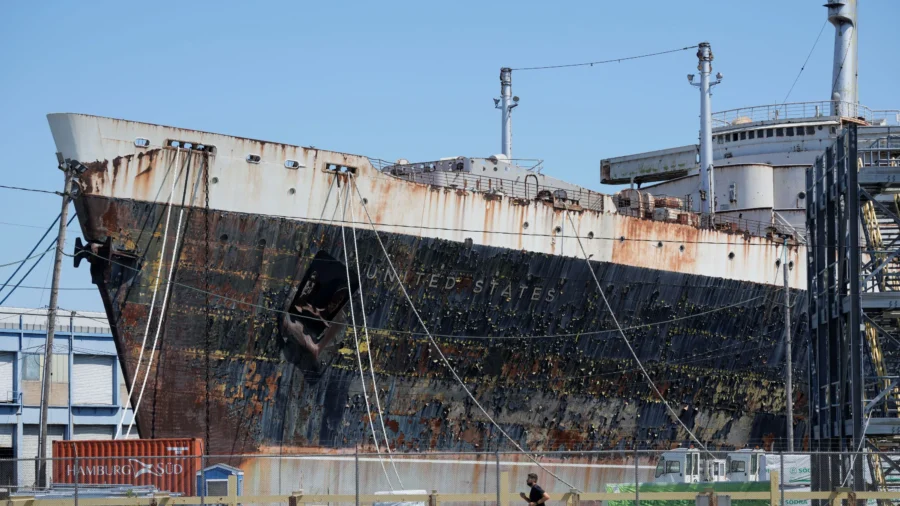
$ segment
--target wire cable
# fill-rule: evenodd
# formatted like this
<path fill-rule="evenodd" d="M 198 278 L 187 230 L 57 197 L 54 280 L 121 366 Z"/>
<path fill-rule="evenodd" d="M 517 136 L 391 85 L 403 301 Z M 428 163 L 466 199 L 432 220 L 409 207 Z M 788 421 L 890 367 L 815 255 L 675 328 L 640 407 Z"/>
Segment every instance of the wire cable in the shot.
<path fill-rule="evenodd" d="M 372 346 L 368 331 L 363 293 L 363 280 L 361 273 L 359 262 L 359 254 L 356 236 L 356 229 L 354 225 L 351 225 L 351 230 L 353 242 L 355 266 L 359 285 L 360 302 L 364 336 L 366 345 L 366 350 L 370 371 L 373 392 L 375 397 L 376 405 L 385 445 L 391 464 L 398 481 L 399 486 L 403 489 L 403 484 L 396 465 L 394 461 L 384 420 L 383 410 L 380 401 L 380 395 L 377 388 L 374 365 L 372 357 Z M 353 206 L 350 205 L 351 222 L 354 221 L 354 213 Z M 347 191 L 348 192 L 347 203 L 351 202 L 349 195 L 349 185 Z M 363 386 L 365 390 L 364 382 Z"/>
<path fill-rule="evenodd" d="M 569 64 L 529 67 L 513 68 L 509 70 L 517 71 L 540 70 L 566 68 L 586 66 L 591 66 L 612 63 L 619 63 L 625 61 L 633 60 L 674 53 L 698 48 L 698 44 L 689 46 L 673 49 L 645 54 L 598 61 Z"/>
<path fill-rule="evenodd" d="M 336 320 L 326 320 L 316 317 L 307 317 L 245 301 L 182 283 L 172 281 L 173 286 L 181 287 L 234 303 L 263 310 L 268 312 L 287 315 L 297 318 L 308 319 L 312 321 L 335 324 L 343 326 L 350 326 L 346 323 Z M 486 336 L 443 334 L 431 334 L 435 337 L 463 339 L 481 339 L 485 340 L 504 339 L 544 339 L 589 336 L 618 332 L 620 329 L 605 329 L 597 331 L 588 331 L 569 333 L 538 335 L 501 336 Z M 622 330 L 632 330 L 661 325 L 707 315 L 746 304 L 766 297 L 764 296 L 756 296 L 732 304 L 693 314 L 666 320 L 631 326 L 622 328 Z M 416 335 L 420 335 L 423 333 L 398 329 L 368 327 L 370 330 L 388 333 Z M 102 257 L 92 252 L 85 252 L 91 255 L 123 268 L 139 272 L 141 269 Z M 63 253 L 72 258 L 74 255 Z"/>
<path fill-rule="evenodd" d="M 48 247 L 39 257 L 37 261 L 33 264 L 12 288 L 0 302 L 0 306 L 7 301 L 9 298 L 17 289 L 21 287 L 21 283 L 25 281 L 31 273 L 40 263 L 46 254 L 55 249 L 55 247 L 58 243 L 58 237 L 55 237 Z M 74 214 L 68 221 L 66 225 L 68 227 L 75 220 L 76 216 Z M 46 287 L 40 287 L 41 289 L 46 290 Z M 44 284 L 46 286 L 46 278 Z M 20 267 L 24 265 L 25 264 L 21 264 Z M 54 223 L 59 219 L 57 218 Z M 35 247 L 37 247 L 38 243 Z M 41 297 L 43 297 L 42 293 Z"/>
<path fill-rule="evenodd" d="M 658 388 L 650 376 L 621 327 L 598 279 L 590 262 L 590 258 L 587 253 L 579 237 L 578 242 L 588 269 L 591 273 L 597 288 L 611 317 L 627 347 L 644 376 L 654 392 L 670 413 L 673 419 L 684 428 L 688 435 L 693 440 L 712 458 L 714 457 L 705 446 L 681 419 L 668 402 Z M 573 230 L 579 230 L 568 211 L 566 214 L 572 226 Z"/>
<path fill-rule="evenodd" d="M 388 264 L 397 280 L 397 284 L 427 337 L 443 363 L 474 404 L 499 432 L 511 442 L 513 446 L 528 458 L 536 465 L 560 482 L 566 485 L 571 489 L 576 489 L 573 485 L 548 469 L 529 453 L 524 450 L 490 415 L 478 400 L 471 392 L 452 366 L 429 331 L 408 293 L 396 270 L 384 244 L 381 240 L 367 207 L 366 200 L 362 195 L 350 173 L 349 182 L 358 195 L 363 209 Z"/>
<path fill-rule="evenodd" d="M 374 423 L 372 419 L 371 406 L 369 402 L 365 378 L 362 363 L 356 321 L 353 296 L 352 291 L 352 281 L 350 273 L 347 242 L 346 238 L 345 229 L 342 223 L 341 227 L 342 245 L 346 275 L 349 306 L 352 325 L 352 333 L 359 374 L 369 427 L 372 434 L 376 453 L 385 477 L 391 491 L 395 491 L 380 451 L 379 436 L 374 427 Z M 349 201 L 349 197 L 344 199 L 345 203 L 341 206 L 341 193 L 345 191 L 349 193 L 349 185 L 346 185 L 345 189 L 338 191 L 336 198 L 336 207 L 343 207 L 342 208 L 342 218 L 346 211 L 346 206 Z"/>
<path fill-rule="evenodd" d="M 39 189 L 35 189 L 22 187 L 9 186 L 5 185 L 0 185 L 0 188 L 12 190 L 40 193 L 56 195 L 60 195 L 60 192 Z"/>
<path fill-rule="evenodd" d="M 153 310 L 158 292 L 159 285 L 164 259 L 169 227 L 171 220 L 172 199 L 174 198 L 175 191 L 180 175 L 180 147 L 177 147 L 175 160 L 176 166 L 169 196 L 167 200 L 167 210 L 157 271 L 154 282 L 149 310 L 139 356 L 131 384 L 128 390 L 128 399 L 132 398 L 137 380 L 140 376 L 140 370 L 152 319 Z M 122 413 L 120 421 L 117 425 L 117 432 L 116 439 L 120 435 L 122 426 L 124 422 L 127 410 Z M 134 409 L 131 421 L 128 427 L 129 434 L 138 410 Z M 140 406 L 140 398 L 136 404 Z"/>
<path fill-rule="evenodd" d="M 826 26 L 828 25 L 829 21 L 826 19 L 822 26 L 808 55 L 785 97 L 781 104 L 784 105 L 787 101 L 799 79 L 802 74 L 814 51 Z"/>

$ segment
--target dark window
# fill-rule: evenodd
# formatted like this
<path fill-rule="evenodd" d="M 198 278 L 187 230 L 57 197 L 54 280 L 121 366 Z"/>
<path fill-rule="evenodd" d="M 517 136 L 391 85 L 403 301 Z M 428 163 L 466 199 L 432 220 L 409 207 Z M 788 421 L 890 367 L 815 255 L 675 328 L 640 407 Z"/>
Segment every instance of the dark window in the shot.
<path fill-rule="evenodd" d="M 23 366 L 22 379 L 25 381 L 41 381 L 42 366 L 43 362 L 43 356 L 36 354 L 23 354 Z"/>
<path fill-rule="evenodd" d="M 804 127 L 796 127 L 796 134 L 800 136 L 805 135 L 805 131 Z"/>
<path fill-rule="evenodd" d="M 667 466 L 666 467 L 666 473 L 679 473 L 681 469 L 680 462 L 678 461 L 666 461 Z"/>
<path fill-rule="evenodd" d="M 773 129 L 770 128 L 766 130 L 766 136 L 769 137 L 773 137 Z"/>
<path fill-rule="evenodd" d="M 737 141 L 738 139 L 738 135 L 737 133 L 733 133 L 732 136 L 732 141 Z"/>
<path fill-rule="evenodd" d="M 755 137 L 755 131 L 750 131 L 749 134 L 749 139 L 754 139 Z"/>
<path fill-rule="evenodd" d="M 745 472 L 746 470 L 746 462 L 744 461 L 738 461 L 736 460 L 731 462 L 731 468 L 730 472 L 734 473 L 739 472 Z"/>
<path fill-rule="evenodd" d="M 806 129 L 806 134 L 809 135 L 814 135 L 815 131 L 815 128 L 812 126 L 807 126 Z"/>
<path fill-rule="evenodd" d="M 782 128 L 777 128 L 776 131 L 776 136 L 779 137 L 783 137 L 784 135 L 784 129 Z"/>
<path fill-rule="evenodd" d="M 794 128 L 792 127 L 788 127 L 787 126 L 786 131 L 787 136 L 793 136 L 794 134 Z"/>
<path fill-rule="evenodd" d="M 741 132 L 740 134 L 740 138 L 741 140 L 745 140 L 746 138 L 746 132 Z"/>

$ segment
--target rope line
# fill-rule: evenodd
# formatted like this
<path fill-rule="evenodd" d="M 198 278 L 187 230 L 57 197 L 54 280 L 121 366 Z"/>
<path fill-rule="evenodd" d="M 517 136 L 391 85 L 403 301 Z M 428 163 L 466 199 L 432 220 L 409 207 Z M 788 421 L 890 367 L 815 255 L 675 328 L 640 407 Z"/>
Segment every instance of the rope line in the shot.
<path fill-rule="evenodd" d="M 628 349 L 645 378 L 656 395 L 662 402 L 674 420 L 683 427 L 691 439 L 703 449 L 711 458 L 715 458 L 685 423 L 681 419 L 668 402 L 658 388 L 650 376 L 634 349 L 631 343 L 619 325 L 618 320 L 590 263 L 590 259 L 579 237 L 578 243 L 599 292 L 610 315 Z M 565 214 L 568 217 L 573 229 L 577 231 L 577 226 L 569 213 Z"/>
<path fill-rule="evenodd" d="M 190 174 L 190 166 L 192 153 L 188 151 L 186 172 L 181 207 L 176 225 L 176 234 L 173 245 L 172 259 L 170 263 L 167 279 L 153 343 L 147 365 L 146 370 L 139 395 L 125 437 L 129 437 L 140 407 L 148 378 L 150 374 L 158 341 L 165 319 L 169 296 L 171 289 L 173 271 L 178 259 L 181 234 L 181 229 Z M 160 263 L 163 263 L 165 252 L 162 248 L 160 255 Z M 180 162 L 180 146 L 175 158 Z M 152 312 L 148 316 L 148 329 L 152 316 Z"/>
<path fill-rule="evenodd" d="M 158 291 L 163 264 L 169 228 L 171 220 L 172 199 L 180 176 L 180 147 L 178 147 L 176 153 L 175 161 L 176 167 L 173 178 L 172 185 L 167 202 L 167 210 L 157 270 L 154 282 L 147 320 L 141 346 L 141 349 L 131 384 L 128 390 L 128 400 L 132 398 L 135 385 L 140 374 L 140 370 L 150 329 L 152 317 Z M 127 410 L 123 410 L 116 432 L 116 440 L 121 434 L 121 428 L 127 414 Z M 129 434 L 138 410 L 134 409 L 132 419 L 129 425 Z M 135 269 L 139 272 L 141 269 Z"/>
<path fill-rule="evenodd" d="M 347 242 L 346 238 L 345 229 L 342 223 L 341 227 L 342 245 L 346 275 L 349 305 L 351 319 L 355 353 L 358 367 L 361 386 L 365 404 L 369 427 L 372 434 L 375 448 L 378 459 L 388 484 L 392 492 L 395 491 L 380 451 L 379 436 L 374 427 L 374 423 L 372 419 L 371 406 L 368 397 L 366 382 L 363 369 L 359 344 L 359 339 L 356 324 L 356 320 L 352 289 L 352 282 L 350 273 Z M 349 192 L 349 185 L 344 190 L 340 190 L 337 194 L 336 199 L 336 206 L 341 208 L 341 194 L 345 191 Z M 345 201 L 342 207 L 342 217 L 346 212 L 346 208 L 349 198 L 344 198 Z"/>
<path fill-rule="evenodd" d="M 577 488 L 544 466 L 533 456 L 522 448 L 490 415 L 469 389 L 452 366 L 436 341 L 432 336 L 410 297 L 393 264 L 368 211 L 366 202 L 355 182 L 350 174 L 349 183 L 358 195 L 363 209 L 389 266 L 398 281 L 398 285 L 420 325 L 445 366 L 456 380 L 467 395 L 483 414 L 513 446 L 540 468 L 560 482 L 572 489 Z"/>
<path fill-rule="evenodd" d="M 364 335 L 373 391 L 385 445 L 390 461 L 400 487 L 403 488 L 403 484 L 396 465 L 394 461 L 384 420 L 383 410 L 380 401 L 380 395 L 376 383 L 375 370 L 372 355 L 372 348 L 371 341 L 369 337 L 363 293 L 363 279 L 361 275 L 355 225 L 351 225 L 351 231 L 353 240 L 354 256 L 355 264 L 359 286 L 360 303 Z M 354 221 L 354 207 L 350 205 L 351 222 Z M 350 202 L 349 195 L 347 200 Z M 347 192 L 349 193 L 349 186 Z"/>

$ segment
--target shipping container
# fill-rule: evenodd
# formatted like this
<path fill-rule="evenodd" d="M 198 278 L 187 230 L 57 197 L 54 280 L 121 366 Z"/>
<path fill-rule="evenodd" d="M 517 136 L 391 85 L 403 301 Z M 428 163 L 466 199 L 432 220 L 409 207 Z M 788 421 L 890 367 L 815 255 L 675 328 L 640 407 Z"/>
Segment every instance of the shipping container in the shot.
<path fill-rule="evenodd" d="M 203 439 L 178 439 L 98 440 L 53 441 L 52 451 L 53 461 L 53 472 L 52 479 L 54 483 L 74 484 L 77 475 L 78 483 L 88 485 L 115 485 L 154 486 L 161 491 L 190 496 L 195 495 L 195 475 L 202 467 L 201 457 L 204 452 Z"/>

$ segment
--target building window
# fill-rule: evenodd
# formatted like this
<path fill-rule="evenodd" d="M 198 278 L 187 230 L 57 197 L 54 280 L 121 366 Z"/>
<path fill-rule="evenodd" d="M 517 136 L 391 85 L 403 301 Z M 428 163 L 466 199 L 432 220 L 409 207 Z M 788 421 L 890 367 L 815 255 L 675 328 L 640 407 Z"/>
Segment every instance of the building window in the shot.
<path fill-rule="evenodd" d="M 42 393 L 42 381 L 44 361 L 44 354 L 22 354 L 22 384 L 21 388 L 23 404 L 29 406 L 39 405 Z M 69 384 L 69 367 L 68 356 L 64 354 L 54 354 L 52 362 L 50 395 L 49 406 L 68 406 Z"/>
<path fill-rule="evenodd" d="M 806 129 L 807 136 L 808 135 L 814 135 L 815 131 L 815 127 L 811 126 L 807 126 Z"/>
<path fill-rule="evenodd" d="M 766 136 L 769 137 L 773 137 L 773 130 L 774 129 L 770 128 L 766 130 Z"/>
<path fill-rule="evenodd" d="M 783 137 L 784 135 L 784 129 L 782 128 L 777 128 L 776 131 L 776 136 L 779 137 Z"/>
<path fill-rule="evenodd" d="M 746 132 L 740 132 L 740 138 L 741 140 L 745 140 L 746 138 Z"/>
<path fill-rule="evenodd" d="M 738 133 L 733 133 L 732 136 L 732 141 L 737 141 L 738 139 Z"/>
<path fill-rule="evenodd" d="M 804 127 L 796 127 L 796 134 L 799 136 L 805 135 L 805 131 Z"/>
<path fill-rule="evenodd" d="M 787 126 L 786 131 L 787 136 L 793 136 L 794 134 L 794 128 L 792 127 L 788 127 Z"/>
<path fill-rule="evenodd" d="M 73 360 L 73 404 L 82 405 L 113 405 L 113 377 L 114 357 L 108 356 L 76 355 Z"/>
<path fill-rule="evenodd" d="M 23 354 L 23 360 L 22 375 L 23 381 L 42 381 L 42 368 L 43 356 L 36 354 Z"/>
<path fill-rule="evenodd" d="M 749 134 L 749 139 L 754 139 L 755 137 L 755 131 L 750 131 Z"/>

